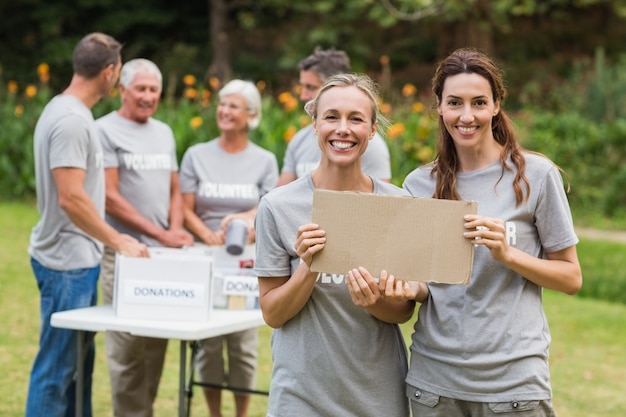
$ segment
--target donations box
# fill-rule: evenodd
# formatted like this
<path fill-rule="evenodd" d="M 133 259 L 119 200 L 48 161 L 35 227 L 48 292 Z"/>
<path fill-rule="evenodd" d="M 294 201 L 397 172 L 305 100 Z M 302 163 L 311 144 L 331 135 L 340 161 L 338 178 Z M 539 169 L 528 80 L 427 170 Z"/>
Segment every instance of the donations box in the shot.
<path fill-rule="evenodd" d="M 188 320 L 195 321 L 208 320 L 212 306 L 212 283 L 213 257 L 203 248 L 190 247 L 181 249 L 167 248 L 149 248 L 151 258 L 136 258 L 116 254 L 115 283 L 113 305 L 117 316 L 129 318 L 164 320 Z"/>
<path fill-rule="evenodd" d="M 228 252 L 224 246 L 206 247 L 214 260 L 213 273 L 213 293 L 212 300 L 214 309 L 245 310 L 256 309 L 260 308 L 259 301 L 258 280 L 254 272 L 255 244 L 249 244 L 244 247 L 243 253 L 237 255 L 233 255 Z"/>

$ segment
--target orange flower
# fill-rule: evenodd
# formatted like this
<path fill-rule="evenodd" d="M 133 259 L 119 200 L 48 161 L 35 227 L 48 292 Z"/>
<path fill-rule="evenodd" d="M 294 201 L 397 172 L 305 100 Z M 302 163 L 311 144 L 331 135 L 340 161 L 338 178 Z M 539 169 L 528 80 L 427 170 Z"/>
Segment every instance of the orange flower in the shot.
<path fill-rule="evenodd" d="M 295 127 L 296 126 L 290 125 L 284 133 L 283 135 L 283 139 L 287 142 L 289 142 L 293 137 L 297 131 L 297 128 Z"/>
<path fill-rule="evenodd" d="M 37 68 L 38 75 L 39 74 L 45 73 L 49 72 L 49 65 L 46 63 L 40 63 Z"/>
<path fill-rule="evenodd" d="M 216 77 L 211 77 L 209 80 L 209 84 L 213 90 L 217 90 L 220 86 L 220 80 Z"/>
<path fill-rule="evenodd" d="M 389 64 L 389 56 L 387 55 L 382 55 L 380 58 L 380 64 L 384 66 Z"/>
<path fill-rule="evenodd" d="M 404 97 L 410 97 L 416 94 L 417 90 L 417 89 L 414 85 L 410 83 L 406 83 L 403 87 L 401 92 Z"/>
<path fill-rule="evenodd" d="M 28 98 L 33 98 L 37 93 L 37 87 L 34 85 L 30 84 L 26 87 L 25 92 L 25 96 Z"/>
<path fill-rule="evenodd" d="M 15 116 L 19 117 L 23 115 L 24 109 L 22 105 L 17 105 L 15 108 L 14 112 Z"/>
<path fill-rule="evenodd" d="M 287 91 L 279 94 L 278 98 L 277 98 L 279 102 L 283 105 L 283 107 L 286 111 L 290 112 L 297 108 L 298 106 L 298 100 L 291 94 L 292 93 Z"/>
<path fill-rule="evenodd" d="M 412 111 L 415 113 L 421 113 L 424 111 L 425 107 L 423 103 L 419 102 L 415 102 L 412 106 Z"/>
<path fill-rule="evenodd" d="M 265 81 L 261 80 L 259 80 L 256 84 L 257 89 L 262 93 L 265 89 L 266 88 L 266 84 Z"/>
<path fill-rule="evenodd" d="M 18 85 L 17 81 L 13 80 L 9 80 L 7 84 L 7 88 L 8 92 L 12 94 L 16 94 L 18 90 Z"/>
<path fill-rule="evenodd" d="M 382 103 L 380 106 L 380 108 L 381 112 L 385 115 L 389 115 L 391 113 L 392 109 L 392 107 L 390 103 Z"/>
<path fill-rule="evenodd" d="M 290 112 L 296 109 L 297 108 L 299 103 L 297 99 L 293 97 L 291 97 L 291 99 L 284 103 L 283 106 L 286 111 Z"/>
<path fill-rule="evenodd" d="M 203 119 L 199 116 L 195 116 L 197 117 L 193 117 L 190 121 L 190 125 L 193 129 L 197 129 L 201 127 L 203 123 Z"/>
<path fill-rule="evenodd" d="M 400 123 L 394 123 L 388 128 L 388 132 L 387 132 L 390 139 L 394 139 L 401 135 L 405 132 L 405 128 L 404 124 Z"/>
<path fill-rule="evenodd" d="M 201 98 L 200 103 L 201 107 L 206 108 L 208 108 L 210 105 L 211 92 L 207 89 L 203 89 L 201 92 Z"/>
<path fill-rule="evenodd" d="M 183 77 L 183 82 L 185 86 L 190 87 L 195 85 L 197 80 L 195 76 L 191 74 L 188 74 Z"/>
<path fill-rule="evenodd" d="M 282 104 L 284 104 L 289 101 L 293 97 L 291 93 L 289 92 L 281 92 L 278 97 L 278 101 Z"/>
<path fill-rule="evenodd" d="M 42 63 L 38 65 L 37 70 L 38 76 L 40 80 L 43 84 L 48 82 L 50 77 L 49 72 L 49 65 L 46 63 Z"/>
<path fill-rule="evenodd" d="M 189 87 L 184 89 L 184 96 L 189 99 L 191 100 L 195 100 L 198 96 L 198 92 L 195 88 Z"/>

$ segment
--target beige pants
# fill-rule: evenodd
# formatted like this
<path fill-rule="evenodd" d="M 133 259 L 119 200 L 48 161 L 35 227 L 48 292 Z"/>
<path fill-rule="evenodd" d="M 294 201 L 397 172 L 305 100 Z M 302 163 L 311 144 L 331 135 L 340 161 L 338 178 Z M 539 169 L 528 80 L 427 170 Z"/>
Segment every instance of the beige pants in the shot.
<path fill-rule="evenodd" d="M 226 383 L 231 387 L 247 389 L 256 389 L 257 348 L 258 344 L 258 330 L 255 328 L 208 339 L 202 341 L 196 357 L 196 368 L 201 382 L 220 385 Z M 223 351 L 225 343 L 228 362 L 228 371 L 226 371 Z"/>
<path fill-rule="evenodd" d="M 127 333 L 107 331 L 105 335 L 105 344 L 110 377 L 113 413 L 115 417 L 153 417 L 153 404 L 157 394 L 167 347 L 167 339 L 150 338 L 133 336 Z M 106 246 L 101 266 L 100 280 L 105 303 L 112 303 L 114 283 L 115 252 L 110 248 Z"/>

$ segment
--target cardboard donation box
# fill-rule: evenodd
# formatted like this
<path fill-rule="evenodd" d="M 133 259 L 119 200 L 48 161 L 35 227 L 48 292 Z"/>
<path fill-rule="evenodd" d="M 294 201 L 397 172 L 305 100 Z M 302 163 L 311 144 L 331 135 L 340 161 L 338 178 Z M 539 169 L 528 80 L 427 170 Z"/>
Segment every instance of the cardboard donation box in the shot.
<path fill-rule="evenodd" d="M 260 308 L 259 303 L 258 280 L 254 272 L 255 244 L 248 244 L 243 248 L 243 253 L 235 255 L 229 253 L 225 246 L 204 246 L 209 252 L 214 260 L 213 277 L 213 293 L 212 300 L 214 309 L 245 310 Z"/>
<path fill-rule="evenodd" d="M 477 213 L 477 203 L 473 202 L 372 194 L 323 190 L 315 190 L 314 195 L 312 222 L 318 224 L 326 233 L 326 242 L 323 250 L 314 255 L 311 270 L 315 272 L 346 274 L 350 269 L 361 266 L 366 268 L 374 277 L 378 277 L 383 269 L 398 279 L 458 284 L 468 284 L 471 276 L 473 262 L 474 244 L 462 236 L 465 229 L 463 215 Z"/>
<path fill-rule="evenodd" d="M 117 316 L 130 318 L 164 320 L 188 320 L 193 321 L 208 320 L 211 312 L 213 258 L 203 249 L 194 247 L 181 249 L 167 248 L 149 248 L 151 258 L 134 258 L 116 254 L 115 284 L 113 300 L 114 309 Z"/>

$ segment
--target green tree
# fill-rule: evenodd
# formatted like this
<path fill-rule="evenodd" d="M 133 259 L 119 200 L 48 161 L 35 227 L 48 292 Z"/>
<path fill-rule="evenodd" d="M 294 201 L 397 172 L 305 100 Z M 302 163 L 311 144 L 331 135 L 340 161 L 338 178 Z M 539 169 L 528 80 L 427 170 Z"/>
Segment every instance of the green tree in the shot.
<path fill-rule="evenodd" d="M 36 66 L 43 61 L 51 66 L 51 87 L 57 91 L 68 83 L 71 72 L 71 53 L 76 42 L 88 32 L 101 31 L 112 35 L 125 44 L 124 57 L 146 56 L 154 58 L 173 50 L 175 45 L 182 43 L 199 45 L 206 44 L 207 13 L 205 3 L 197 1 L 189 2 L 172 2 L 165 0 L 152 0 L 148 1 L 128 0 L 123 5 L 112 0 L 58 0 L 51 2 L 40 0 L 0 1 L 0 14 L 2 21 L 0 25 L 0 64 L 4 78 L 17 80 L 21 84 L 36 76 Z"/>
<path fill-rule="evenodd" d="M 283 88 L 290 83 L 298 60 L 317 46 L 347 49 L 356 71 L 380 72 L 380 55 L 389 55 L 394 77 L 399 83 L 416 76 L 415 66 L 429 65 L 424 71 L 430 73 L 434 62 L 456 47 L 469 45 L 481 48 L 517 65 L 520 73 L 530 70 L 526 62 L 549 59 L 569 52 L 591 56 L 597 47 L 604 47 L 610 60 L 622 47 L 626 34 L 621 28 L 626 17 L 626 4 L 621 0 L 355 0 L 340 2 L 335 0 L 221 0 L 174 2 L 163 0 L 126 0 L 123 5 L 113 0 L 59 0 L 48 2 L 42 0 L 0 1 L 0 38 L 0 65 L 4 79 L 15 79 L 21 84 L 35 76 L 36 65 L 45 60 L 51 67 L 51 86 L 56 92 L 66 84 L 71 73 L 71 50 L 78 39 L 88 32 L 97 30 L 107 32 L 124 42 L 124 58 L 145 57 L 155 60 L 165 71 L 167 94 L 174 95 L 181 91 L 176 81 L 185 73 L 192 73 L 201 79 L 214 75 L 223 80 L 233 77 L 265 80 L 270 88 Z"/>

